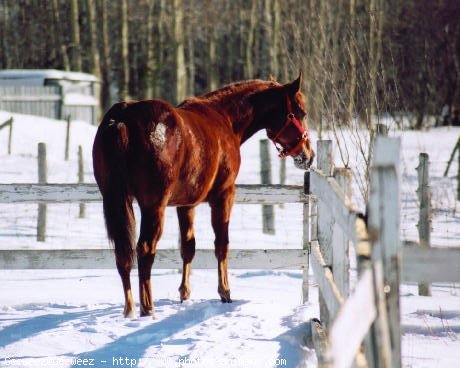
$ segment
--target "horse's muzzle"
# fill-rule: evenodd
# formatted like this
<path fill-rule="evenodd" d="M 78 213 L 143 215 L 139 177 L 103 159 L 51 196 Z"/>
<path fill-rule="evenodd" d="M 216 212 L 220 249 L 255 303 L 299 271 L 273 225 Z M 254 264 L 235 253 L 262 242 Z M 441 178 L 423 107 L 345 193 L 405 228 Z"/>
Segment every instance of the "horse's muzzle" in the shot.
<path fill-rule="evenodd" d="M 310 156 L 310 159 L 307 159 L 306 155 L 302 152 L 293 157 L 294 161 L 294 165 L 298 168 L 302 170 L 306 170 L 309 169 L 313 161 L 314 157 L 314 153 L 312 152 Z"/>

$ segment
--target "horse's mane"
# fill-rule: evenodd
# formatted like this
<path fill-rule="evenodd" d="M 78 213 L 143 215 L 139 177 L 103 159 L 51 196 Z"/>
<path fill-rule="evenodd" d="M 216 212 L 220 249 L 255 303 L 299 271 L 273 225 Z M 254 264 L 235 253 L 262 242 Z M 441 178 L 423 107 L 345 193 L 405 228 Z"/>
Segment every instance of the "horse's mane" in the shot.
<path fill-rule="evenodd" d="M 225 105 L 226 110 L 230 110 L 233 112 L 235 120 L 240 120 L 245 119 L 249 111 L 248 101 L 246 97 L 251 95 L 256 92 L 272 87 L 281 86 L 277 83 L 272 81 L 267 81 L 257 79 L 253 80 L 238 81 L 227 85 L 217 90 L 195 97 L 189 97 L 177 106 L 179 108 L 189 110 L 199 109 L 201 106 L 206 105 L 218 110 Z"/>

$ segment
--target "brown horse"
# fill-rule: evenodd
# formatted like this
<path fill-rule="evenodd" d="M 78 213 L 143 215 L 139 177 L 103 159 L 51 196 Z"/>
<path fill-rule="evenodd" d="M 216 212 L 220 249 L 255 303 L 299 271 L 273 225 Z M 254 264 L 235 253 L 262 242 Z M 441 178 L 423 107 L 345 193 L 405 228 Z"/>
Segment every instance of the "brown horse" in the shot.
<path fill-rule="evenodd" d="M 124 316 L 135 315 L 130 283 L 130 273 L 133 262 L 135 224 L 132 203 L 136 198 L 141 212 L 140 233 L 136 249 L 139 275 L 140 305 L 141 316 L 153 315 L 153 306 L 150 279 L 157 244 L 162 234 L 165 206 L 176 206 L 180 226 L 183 266 L 182 281 L 179 289 L 181 302 L 190 296 L 189 278 L 191 263 L 195 253 L 194 222 L 194 207 L 204 201 L 209 202 L 212 212 L 212 225 L 215 235 L 215 253 L 218 265 L 218 292 L 223 302 L 231 302 L 227 270 L 229 247 L 228 231 L 230 214 L 235 197 L 235 182 L 240 166 L 240 145 L 258 131 L 264 129 L 280 151 L 280 156 L 292 156 L 297 167 L 306 168 L 310 165 L 314 155 L 304 119 L 306 114 L 301 89 L 302 76 L 293 82 L 283 85 L 273 81 L 254 80 L 235 83 L 202 96 L 187 99 L 176 108 L 163 100 L 151 100 L 117 103 L 106 113 L 97 131 L 93 148 L 94 174 L 103 197 L 103 206 L 108 235 L 115 247 L 116 263 L 123 285 L 125 300 Z"/>

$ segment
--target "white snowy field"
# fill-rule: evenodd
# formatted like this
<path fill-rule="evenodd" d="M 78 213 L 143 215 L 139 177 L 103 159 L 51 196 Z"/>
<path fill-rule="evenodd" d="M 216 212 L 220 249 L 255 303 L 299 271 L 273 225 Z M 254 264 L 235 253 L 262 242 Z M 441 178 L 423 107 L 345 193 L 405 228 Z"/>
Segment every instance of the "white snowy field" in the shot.
<path fill-rule="evenodd" d="M 120 281 L 116 269 L 110 270 L 30 270 L 0 271 L 0 367 L 44 367 L 92 364 L 96 366 L 181 367 L 300 367 L 317 365 L 314 353 L 304 346 L 303 340 L 309 318 L 318 317 L 317 287 L 312 276 L 310 280 L 310 303 L 301 304 L 302 274 L 297 271 L 230 271 L 233 304 L 222 304 L 217 298 L 217 271 L 194 270 L 191 277 L 192 289 L 191 301 L 179 304 L 177 291 L 181 276 L 178 270 L 155 270 L 152 277 L 153 291 L 156 308 L 156 319 L 140 318 L 127 320 L 122 318 L 123 300 Z M 429 153 L 433 212 L 432 243 L 438 246 L 460 246 L 460 216 L 457 210 L 460 203 L 455 199 L 457 160 L 453 163 L 448 179 L 442 177 L 449 155 L 460 133 L 460 129 L 442 128 L 423 132 L 390 132 L 402 139 L 401 238 L 417 240 L 418 203 L 415 192 L 417 184 L 416 168 L 420 151 Z M 404 367 L 458 367 L 460 363 L 460 290 L 458 284 L 433 286 L 433 297 L 418 297 L 415 285 L 402 285 L 401 292 L 403 363 Z M 12 155 L 6 155 L 7 130 L 0 131 L 0 183 L 37 182 L 37 142 L 47 142 L 48 182 L 77 182 L 77 147 L 82 144 L 85 160 L 85 181 L 92 182 L 91 148 L 96 128 L 82 122 L 72 123 L 70 161 L 64 161 L 65 122 L 14 114 L 15 122 L 13 134 Z M 85 219 L 78 218 L 78 204 L 48 205 L 47 242 L 35 242 L 37 205 L 0 205 L 0 248 L 100 248 L 109 246 L 105 236 L 101 204 L 87 204 Z M 233 212 L 230 234 L 231 248 L 301 248 L 301 205 L 275 206 L 276 235 L 262 235 L 260 205 L 237 205 Z M 242 147 L 243 161 L 238 183 L 259 183 L 258 140 L 265 135 L 259 134 Z M 212 248 L 213 238 L 207 204 L 197 208 L 196 238 L 198 248 Z M 174 209 L 168 209 L 164 235 L 159 246 L 163 248 L 178 247 L 177 222 Z M 302 184 L 303 174 L 287 161 L 287 184 Z M 273 183 L 279 183 L 279 160 L 272 148 Z M 345 134 L 345 140 L 350 149 L 350 166 L 354 166 L 356 155 L 350 135 Z M 137 271 L 132 271 L 133 291 L 137 297 Z M 0 111 L 0 123 L 12 115 Z M 360 203 L 359 189 L 355 188 L 353 197 Z M 336 153 L 336 164 L 341 167 L 340 157 Z"/>

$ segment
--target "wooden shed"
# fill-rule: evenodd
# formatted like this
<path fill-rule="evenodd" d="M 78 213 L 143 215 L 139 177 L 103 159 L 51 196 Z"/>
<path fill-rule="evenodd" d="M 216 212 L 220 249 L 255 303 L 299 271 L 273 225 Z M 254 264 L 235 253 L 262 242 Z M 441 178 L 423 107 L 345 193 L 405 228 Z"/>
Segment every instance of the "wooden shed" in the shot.
<path fill-rule="evenodd" d="M 91 74 L 76 72 L 69 72 L 51 69 L 10 69 L 8 70 L 0 70 L 0 109 L 12 112 L 42 116 L 58 119 L 65 119 L 69 114 L 72 120 L 81 120 L 93 124 L 97 124 L 100 108 L 99 94 L 100 88 L 100 82 L 98 78 Z"/>

